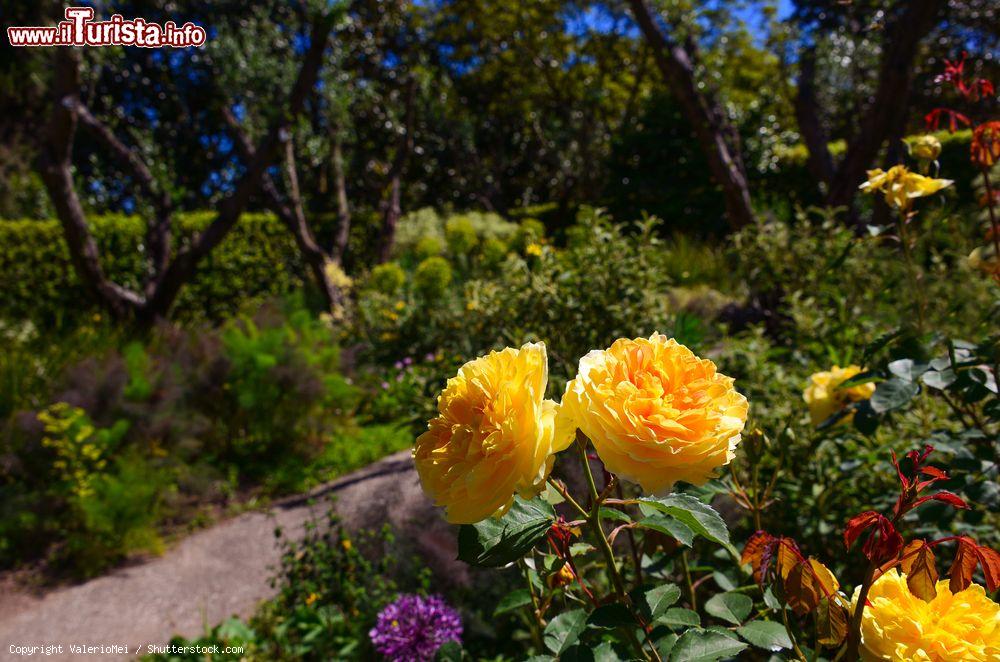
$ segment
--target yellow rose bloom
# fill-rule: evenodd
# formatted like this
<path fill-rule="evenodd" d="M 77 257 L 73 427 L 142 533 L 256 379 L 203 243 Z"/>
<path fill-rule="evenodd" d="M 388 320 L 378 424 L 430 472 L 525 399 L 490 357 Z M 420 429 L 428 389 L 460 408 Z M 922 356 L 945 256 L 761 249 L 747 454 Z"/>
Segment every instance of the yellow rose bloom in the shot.
<path fill-rule="evenodd" d="M 898 209 L 906 211 L 912 206 L 912 199 L 932 195 L 953 184 L 952 180 L 930 178 L 910 171 L 904 166 L 898 165 L 891 167 L 887 172 L 880 169 L 867 171 L 868 180 L 858 187 L 866 193 L 883 192 L 886 203 Z"/>
<path fill-rule="evenodd" d="M 646 492 L 661 493 L 679 480 L 701 485 L 720 467 L 731 462 L 748 414 L 747 399 L 733 388 L 733 379 L 719 374 L 711 361 L 697 357 L 688 348 L 655 332 L 649 339 L 619 339 L 607 350 L 593 350 L 580 360 L 578 376 L 568 383 L 562 401 L 561 426 L 580 430 L 590 438 L 607 469 L 621 477 L 639 483 Z"/>
<path fill-rule="evenodd" d="M 869 399 L 875 391 L 875 384 L 868 383 L 841 389 L 839 385 L 863 371 L 861 367 L 854 365 L 843 368 L 834 365 L 831 370 L 815 373 L 810 378 L 810 384 L 803 392 L 803 398 L 809 407 L 812 423 L 817 425 L 835 414 L 851 403 Z M 840 423 L 846 423 L 850 421 L 854 413 L 841 419 Z"/>
<path fill-rule="evenodd" d="M 928 603 L 910 593 L 904 575 L 893 569 L 875 581 L 868 596 L 869 605 L 864 609 L 861 632 L 861 658 L 866 661 L 887 660 L 910 662 L 993 661 L 1000 659 L 1000 606 L 987 597 L 982 586 L 974 584 L 955 594 L 950 591 L 948 579 L 936 584 L 937 596 Z M 859 589 L 855 590 L 852 607 L 857 604 Z"/>
<path fill-rule="evenodd" d="M 428 430 L 416 440 L 413 456 L 424 491 L 439 505 L 445 507 L 448 522 L 471 524 L 505 511 L 512 503 L 515 492 L 525 498 L 536 496 L 543 487 L 554 460 L 553 455 L 568 446 L 572 439 L 568 432 L 557 436 L 555 422 L 558 405 L 553 401 L 543 399 L 547 383 L 547 357 L 544 343 L 528 343 L 519 349 L 507 348 L 470 361 L 461 367 L 457 375 L 449 380 L 438 400 L 439 415 L 429 422 Z"/>
<path fill-rule="evenodd" d="M 926 162 L 935 161 L 941 153 L 942 147 L 941 143 L 935 136 L 927 134 L 917 137 L 913 141 L 906 143 L 910 153 L 915 159 Z"/>

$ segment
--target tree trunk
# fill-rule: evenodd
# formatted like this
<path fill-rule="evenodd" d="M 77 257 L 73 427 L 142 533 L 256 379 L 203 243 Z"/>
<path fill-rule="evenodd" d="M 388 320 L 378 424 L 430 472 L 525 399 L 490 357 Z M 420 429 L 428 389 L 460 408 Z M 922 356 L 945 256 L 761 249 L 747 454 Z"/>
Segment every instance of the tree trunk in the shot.
<path fill-rule="evenodd" d="M 389 173 L 389 188 L 387 198 L 383 204 L 383 224 L 376 255 L 377 262 L 381 264 L 389 260 L 394 244 L 396 231 L 401 214 L 401 179 L 406 169 L 414 141 L 416 80 L 411 77 L 407 85 L 404 134 L 402 138 Z"/>
<path fill-rule="evenodd" d="M 835 172 L 833 161 L 828 147 L 829 139 L 823 127 L 819 116 L 815 85 L 816 65 L 816 47 L 810 47 L 800 57 L 800 72 L 797 92 L 794 103 L 796 117 L 800 133 L 808 151 L 807 167 L 812 175 L 822 185 L 824 195 L 827 193 Z"/>
<path fill-rule="evenodd" d="M 896 19 L 887 27 L 884 50 L 879 69 L 878 85 L 870 106 L 861 116 L 858 132 L 849 141 L 847 150 L 832 179 L 826 202 L 831 206 L 851 206 L 859 186 L 865 180 L 865 172 L 871 166 L 894 127 L 898 130 L 905 122 L 913 79 L 913 70 L 920 43 L 938 21 L 941 12 L 948 5 L 948 0 L 910 0 Z"/>
<path fill-rule="evenodd" d="M 332 255 L 338 262 L 342 262 L 348 245 L 352 220 L 347 192 L 345 170 L 343 161 L 342 144 L 342 138 L 338 127 L 335 127 L 332 133 L 332 167 L 337 203 L 338 226 L 334 238 Z"/>
<path fill-rule="evenodd" d="M 727 140 L 727 135 L 733 136 L 735 133 L 718 104 L 699 90 L 689 53 L 680 45 L 674 42 L 657 23 L 644 0 L 628 0 L 635 18 L 645 38 L 652 48 L 654 59 L 672 92 L 680 103 L 686 117 L 694 130 L 695 136 L 707 160 L 713 179 L 722 190 L 729 226 L 735 230 L 752 223 L 754 218 L 746 175 L 739 152 Z"/>

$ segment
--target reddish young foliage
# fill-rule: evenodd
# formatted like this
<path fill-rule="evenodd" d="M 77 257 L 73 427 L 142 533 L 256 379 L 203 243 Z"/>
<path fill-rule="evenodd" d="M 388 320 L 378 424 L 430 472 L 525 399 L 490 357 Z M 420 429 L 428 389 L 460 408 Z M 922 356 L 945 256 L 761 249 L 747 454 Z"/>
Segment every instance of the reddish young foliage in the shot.
<path fill-rule="evenodd" d="M 856 516 L 847 523 L 844 534 L 845 546 L 849 549 L 860 535 L 867 530 L 871 529 L 863 546 L 862 551 L 869 560 L 875 563 L 881 563 L 898 555 L 903 546 L 903 539 L 891 521 L 879 513 L 872 511 L 868 511 Z"/>
<path fill-rule="evenodd" d="M 980 545 L 974 540 L 965 535 L 957 539 L 959 544 L 954 561 L 950 570 L 950 587 L 953 593 L 969 587 L 976 565 L 981 566 L 987 585 L 987 589 L 991 592 L 1000 587 L 1000 553 L 988 547 Z"/>
<path fill-rule="evenodd" d="M 971 126 L 972 122 L 967 116 L 951 109 L 938 107 L 932 110 L 924 117 L 925 126 L 928 131 L 937 131 L 940 127 L 942 116 L 947 116 L 948 121 L 947 125 L 950 132 L 953 133 L 958 130 L 959 124 L 966 126 Z"/>
<path fill-rule="evenodd" d="M 901 559 L 901 567 L 907 578 L 907 584 L 912 594 L 927 602 L 931 601 L 936 595 L 936 585 L 938 577 L 933 550 L 924 540 L 915 540 L 907 545 Z"/>
<path fill-rule="evenodd" d="M 950 577 L 949 587 L 953 594 L 966 589 L 971 583 L 973 574 L 978 563 L 978 559 L 975 553 L 976 544 L 965 538 L 960 538 L 957 551 L 949 573 Z"/>

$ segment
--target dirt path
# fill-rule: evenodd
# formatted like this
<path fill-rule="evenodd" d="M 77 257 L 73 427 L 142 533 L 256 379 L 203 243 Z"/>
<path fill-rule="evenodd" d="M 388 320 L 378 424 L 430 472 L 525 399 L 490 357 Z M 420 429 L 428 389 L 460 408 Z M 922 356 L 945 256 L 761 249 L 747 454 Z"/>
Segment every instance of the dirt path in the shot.
<path fill-rule="evenodd" d="M 447 566 L 455 556 L 453 535 L 422 494 L 408 451 L 403 451 L 303 496 L 279 502 L 267 513 L 247 513 L 186 538 L 159 558 L 120 569 L 98 579 L 36 596 L 0 584 L 0 659 L 90 660 L 127 659 L 151 643 L 165 643 L 175 634 L 192 637 L 231 615 L 249 616 L 260 601 L 274 595 L 267 582 L 281 557 L 272 532 L 280 525 L 288 536 L 299 536 L 312 511 L 321 515 L 325 512 L 325 499 L 310 507 L 310 498 L 334 493 L 338 510 L 348 527 L 377 526 L 388 520 L 411 535 L 420 549 Z M 68 651 L 69 644 L 89 645 L 114 644 L 127 647 L 131 655 L 74 655 Z M 14 654 L 10 646 L 61 645 L 64 654 L 28 658 Z"/>

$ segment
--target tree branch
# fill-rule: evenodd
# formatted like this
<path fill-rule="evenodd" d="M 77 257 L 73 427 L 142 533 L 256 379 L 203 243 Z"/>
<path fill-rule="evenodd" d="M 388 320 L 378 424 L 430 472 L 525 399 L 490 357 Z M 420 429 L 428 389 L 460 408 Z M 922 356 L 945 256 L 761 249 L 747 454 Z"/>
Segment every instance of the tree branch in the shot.
<path fill-rule="evenodd" d="M 827 203 L 832 206 L 850 205 L 863 178 L 864 171 L 872 164 L 892 128 L 905 120 L 914 75 L 913 66 L 921 42 L 937 22 L 943 9 L 947 7 L 948 0 L 911 0 L 902 4 L 903 10 L 886 29 L 885 46 L 879 69 L 878 86 L 869 108 L 861 115 L 858 132 L 849 142 L 848 149 L 831 183 Z"/>
<path fill-rule="evenodd" d="M 323 60 L 323 56 L 333 24 L 331 16 L 322 16 L 314 21 L 310 32 L 311 42 L 289 96 L 285 111 L 269 130 L 257 148 L 253 150 L 254 157 L 247 165 L 246 171 L 237 184 L 234 191 L 220 203 L 218 216 L 189 246 L 181 250 L 169 265 L 150 302 L 148 314 L 155 316 L 165 316 L 175 300 L 180 288 L 195 273 L 199 261 L 221 242 L 238 220 L 252 196 L 261 186 L 266 170 L 272 162 L 282 141 L 287 139 L 290 127 L 295 118 L 301 113 L 307 96 L 315 84 Z"/>
<path fill-rule="evenodd" d="M 100 251 L 88 225 L 82 205 L 75 190 L 71 162 L 77 119 L 74 108 L 78 101 L 79 79 L 79 53 L 70 48 L 57 48 L 54 54 L 54 77 L 53 81 L 54 107 L 42 131 L 38 165 L 39 172 L 63 228 L 72 262 L 85 287 L 116 317 L 124 317 L 145 302 L 140 294 L 108 280 L 101 265 Z"/>
<path fill-rule="evenodd" d="M 69 101 L 71 111 L 76 115 L 77 120 L 105 145 L 111 152 L 131 173 L 137 184 L 153 205 L 155 216 L 154 220 L 147 224 L 147 233 L 146 237 L 151 263 L 151 270 L 146 282 L 147 296 L 153 291 L 169 260 L 170 238 L 173 210 L 173 205 L 169 195 L 160 188 L 148 167 L 136 152 L 120 141 L 108 127 L 93 115 L 87 106 L 77 97 L 72 97 Z"/>
<path fill-rule="evenodd" d="M 712 176 L 723 192 L 730 226 L 735 229 L 751 223 L 754 219 L 746 177 L 741 158 L 733 144 L 735 133 L 719 107 L 699 90 L 691 58 L 685 48 L 673 41 L 657 23 L 644 0 L 628 0 L 632 12 L 647 42 L 652 46 L 654 59 L 670 89 L 680 103 L 707 160 Z"/>
<path fill-rule="evenodd" d="M 816 49 L 813 45 L 805 50 L 800 59 L 800 70 L 797 93 L 794 100 L 794 107 L 799 130 L 808 151 L 807 164 L 813 177 L 829 188 L 834 176 L 834 167 L 828 144 L 829 140 L 820 120 L 815 84 L 816 68 Z"/>

